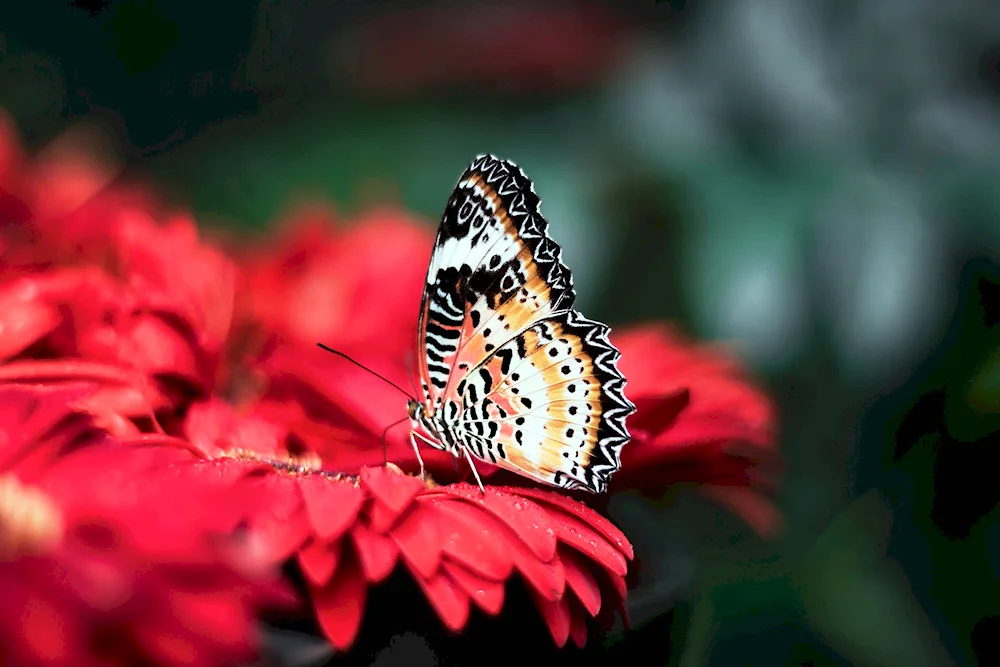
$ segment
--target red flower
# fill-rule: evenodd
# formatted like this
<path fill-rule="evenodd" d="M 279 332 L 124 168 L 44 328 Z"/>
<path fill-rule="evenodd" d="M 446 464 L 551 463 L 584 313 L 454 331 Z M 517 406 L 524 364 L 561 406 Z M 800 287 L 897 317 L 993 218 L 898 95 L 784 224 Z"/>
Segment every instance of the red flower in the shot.
<path fill-rule="evenodd" d="M 116 405 L 105 401 L 104 423 L 125 426 L 123 418 L 150 417 L 154 411 L 170 412 L 195 396 L 213 391 L 232 318 L 235 271 L 232 263 L 217 250 L 200 242 L 192 219 L 161 212 L 149 193 L 107 186 L 115 170 L 86 150 L 92 139 L 83 129 L 72 132 L 31 161 L 22 156 L 10 124 L 0 120 L 0 303 L 6 307 L 0 310 L 0 361 L 14 361 L 4 374 L 5 381 L 102 381 L 93 376 L 117 376 L 110 384 L 132 396 Z M 52 360 L 87 360 L 86 368 L 53 364 Z"/>
<path fill-rule="evenodd" d="M 387 357 L 400 364 L 413 354 L 416 335 L 416 318 L 433 240 L 432 230 L 395 209 L 374 210 L 346 225 L 337 223 L 332 212 L 319 208 L 304 209 L 281 223 L 277 236 L 257 246 L 237 248 L 242 280 L 239 292 L 241 321 L 280 335 L 286 340 L 311 348 L 319 341 L 337 349 L 374 358 Z"/>
<path fill-rule="evenodd" d="M 217 665 L 252 659 L 256 651 L 256 613 L 265 606 L 289 603 L 286 590 L 268 581 L 263 562 L 246 543 L 222 541 L 213 516 L 202 511 L 206 503 L 219 500 L 217 489 L 187 485 L 184 489 L 143 488 L 142 484 L 95 485 L 83 493 L 80 482 L 113 470 L 119 477 L 139 475 L 150 462 L 144 450 L 121 445 L 93 427 L 91 420 L 73 408 L 94 388 L 80 386 L 55 390 L 16 386 L 0 388 L 0 588 L 5 596 L 0 611 L 0 663 L 32 665 Z M 157 451 L 153 458 L 170 458 L 168 449 Z"/>
<path fill-rule="evenodd" d="M 446 628 L 456 633 L 466 626 L 472 606 L 491 616 L 502 610 L 506 582 L 516 573 L 527 582 L 543 619 L 560 647 L 571 637 L 581 647 L 586 639 L 586 618 L 600 615 L 603 620 L 623 606 L 627 563 L 633 551 L 625 536 L 608 521 L 579 502 L 550 491 L 489 486 L 484 497 L 470 484 L 437 486 L 406 475 L 394 467 L 364 467 L 357 476 L 325 473 L 318 460 L 257 456 L 243 448 L 221 458 L 181 465 L 178 475 L 229 480 L 239 497 L 267 499 L 247 506 L 247 521 L 274 563 L 294 557 L 306 583 L 316 619 L 324 634 L 340 650 L 352 645 L 362 622 L 368 588 L 385 580 L 400 564 L 413 576 Z"/>
<path fill-rule="evenodd" d="M 73 266 L 1 265 L 0 275 L 0 362 L 7 361 L 0 373 L 0 381 L 99 382 L 106 390 L 91 407 L 101 416 L 102 424 L 122 434 L 129 432 L 128 418 L 168 419 L 190 399 L 213 391 L 222 368 L 220 364 L 231 323 L 235 274 L 232 263 L 215 250 L 199 242 L 192 221 L 180 217 L 159 225 L 141 210 L 117 209 L 107 212 L 101 235 L 106 244 L 99 260 L 76 261 Z M 72 218 L 65 221 L 68 230 L 75 229 Z"/>
<path fill-rule="evenodd" d="M 378 16 L 361 27 L 351 42 L 350 61 L 343 64 L 348 74 L 360 87 L 382 94 L 410 94 L 423 89 L 457 85 L 495 85 L 503 89 L 521 92 L 575 88 L 589 84 L 605 75 L 614 65 L 628 26 L 614 13 L 598 6 L 551 7 L 499 6 L 453 7 L 446 10 L 426 9 L 395 11 Z M 489 26 L 489 40 L 480 38 L 481 26 Z"/>
<path fill-rule="evenodd" d="M 93 126 L 81 124 L 72 128 L 47 146 L 37 157 L 23 155 L 14 126 L 0 109 L 0 277 L 8 278 L 60 267 L 96 266 L 127 282 L 130 271 L 137 268 L 135 262 L 128 266 L 131 247 L 130 230 L 170 217 L 161 215 L 159 202 L 148 189 L 113 182 L 119 172 L 119 162 L 106 147 L 108 141 Z M 176 265 L 176 256 L 165 255 Z"/>
<path fill-rule="evenodd" d="M 625 392 L 638 408 L 629 422 L 632 440 L 622 451 L 622 468 L 612 480 L 616 488 L 634 488 L 658 495 L 670 484 L 695 483 L 710 497 L 732 508 L 760 533 L 772 534 L 781 519 L 766 496 L 773 488 L 778 459 L 774 441 L 774 409 L 769 399 L 744 378 L 744 372 L 734 358 L 720 352 L 690 344 L 665 325 L 651 324 L 612 335 L 623 356 L 618 366 L 629 380 Z"/>

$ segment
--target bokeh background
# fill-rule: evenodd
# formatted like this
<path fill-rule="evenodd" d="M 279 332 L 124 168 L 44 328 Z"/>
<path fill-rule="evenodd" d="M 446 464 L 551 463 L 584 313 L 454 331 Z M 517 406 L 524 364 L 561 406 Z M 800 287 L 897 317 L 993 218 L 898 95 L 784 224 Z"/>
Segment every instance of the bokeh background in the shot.
<path fill-rule="evenodd" d="M 258 229 L 304 198 L 323 198 L 348 213 L 391 200 L 435 221 L 461 169 L 478 153 L 491 152 L 516 161 L 535 182 L 587 314 L 616 324 L 666 318 L 700 339 L 730 342 L 779 406 L 786 469 L 779 495 L 785 530 L 774 540 L 761 539 L 736 519 L 681 488 L 657 502 L 615 497 L 611 515 L 634 541 L 644 566 L 629 602 L 634 630 L 612 632 L 601 649 L 606 660 L 655 665 L 1000 665 L 993 632 L 1000 632 L 1000 527 L 997 438 L 1000 421 L 1000 70 L 1000 13 L 991 0 L 881 2 L 770 0 L 468 3 L 142 0 L 61 2 L 48 0 L 0 8 L 0 105 L 15 117 L 29 147 L 40 148 L 78 121 L 100 129 L 124 161 L 123 177 L 150 179 L 207 225 Z M 400 637 L 375 658 L 376 664 L 446 659 L 415 635 Z"/>

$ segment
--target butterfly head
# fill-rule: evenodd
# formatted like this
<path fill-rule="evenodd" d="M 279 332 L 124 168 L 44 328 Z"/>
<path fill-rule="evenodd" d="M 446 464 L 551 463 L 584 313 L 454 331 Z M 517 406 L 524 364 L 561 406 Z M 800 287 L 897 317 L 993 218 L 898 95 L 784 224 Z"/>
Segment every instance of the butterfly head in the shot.
<path fill-rule="evenodd" d="M 410 399 L 407 403 L 407 413 L 413 427 L 416 428 L 421 428 L 425 431 L 431 434 L 435 433 L 436 429 L 431 418 L 430 414 L 425 405 L 414 399 Z"/>

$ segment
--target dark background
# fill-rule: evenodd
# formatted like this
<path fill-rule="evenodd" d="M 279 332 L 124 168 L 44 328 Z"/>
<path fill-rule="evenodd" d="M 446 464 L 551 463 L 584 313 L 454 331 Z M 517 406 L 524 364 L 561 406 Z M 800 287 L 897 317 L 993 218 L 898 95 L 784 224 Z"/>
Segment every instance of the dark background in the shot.
<path fill-rule="evenodd" d="M 62 2 L 39 0 L 0 8 L 0 105 L 15 117 L 30 148 L 40 148 L 78 120 L 95 122 L 116 141 L 129 177 L 149 178 L 207 225 L 265 226 L 301 197 L 323 195 L 348 214 L 375 201 L 394 200 L 434 221 L 460 171 L 476 153 L 491 152 L 516 161 L 537 184 L 553 232 L 574 271 L 583 311 L 616 324 L 668 318 L 703 340 L 731 340 L 779 405 L 787 471 L 779 497 L 787 528 L 776 541 L 762 541 L 732 517 L 684 489 L 657 501 L 615 497 L 611 516 L 630 534 L 645 565 L 629 604 L 636 629 L 616 632 L 586 655 L 608 661 L 671 665 L 1000 665 L 987 637 L 998 631 L 1000 540 L 997 439 L 1000 416 L 1000 16 L 993 0 L 884 2 L 772 0 L 600 3 L 319 2 L 302 0 Z M 446 665 L 452 650 L 425 622 L 417 633 L 397 639 L 375 661 L 421 654 Z M 503 631 L 476 629 L 483 654 L 491 641 L 516 641 L 517 624 Z"/>

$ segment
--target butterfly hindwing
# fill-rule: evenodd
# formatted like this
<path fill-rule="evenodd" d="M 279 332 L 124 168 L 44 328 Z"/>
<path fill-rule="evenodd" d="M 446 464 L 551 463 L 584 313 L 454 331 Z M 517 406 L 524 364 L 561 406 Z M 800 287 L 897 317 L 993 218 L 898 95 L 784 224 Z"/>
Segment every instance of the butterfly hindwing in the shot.
<path fill-rule="evenodd" d="M 418 354 L 426 404 L 432 409 L 439 408 L 454 390 L 461 376 L 530 322 L 554 311 L 571 307 L 575 299 L 570 272 L 561 262 L 559 246 L 547 235 L 547 223 L 539 211 L 539 199 L 522 171 L 511 163 L 488 156 L 480 156 L 465 170 L 448 202 L 439 229 L 426 280 L 419 326 Z"/>
<path fill-rule="evenodd" d="M 560 487 L 604 491 L 610 476 L 620 465 L 620 451 L 629 438 L 624 419 L 635 410 L 623 394 L 624 379 L 615 367 L 620 353 L 608 342 L 608 327 L 569 309 L 533 323 L 518 336 L 504 344 L 467 375 L 457 387 L 462 399 L 462 416 L 454 433 L 468 442 L 473 452 L 491 463 Z"/>

